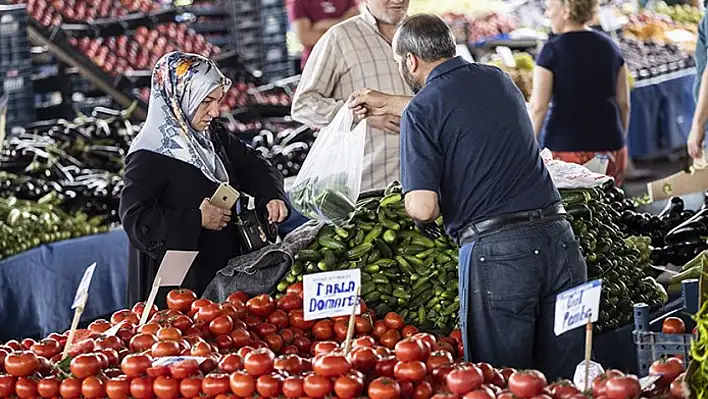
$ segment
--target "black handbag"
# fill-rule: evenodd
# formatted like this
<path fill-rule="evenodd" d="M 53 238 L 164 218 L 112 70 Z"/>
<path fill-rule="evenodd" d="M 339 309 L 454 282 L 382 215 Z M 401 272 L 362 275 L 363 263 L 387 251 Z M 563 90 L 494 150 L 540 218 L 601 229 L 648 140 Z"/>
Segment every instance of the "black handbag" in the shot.
<path fill-rule="evenodd" d="M 251 197 L 246 194 L 242 193 L 239 199 L 240 205 L 240 212 L 236 213 L 232 223 L 236 228 L 242 253 L 250 253 L 259 250 L 268 245 L 274 244 L 278 236 L 277 226 L 268 222 L 267 210 L 256 208 L 248 209 L 249 201 Z"/>

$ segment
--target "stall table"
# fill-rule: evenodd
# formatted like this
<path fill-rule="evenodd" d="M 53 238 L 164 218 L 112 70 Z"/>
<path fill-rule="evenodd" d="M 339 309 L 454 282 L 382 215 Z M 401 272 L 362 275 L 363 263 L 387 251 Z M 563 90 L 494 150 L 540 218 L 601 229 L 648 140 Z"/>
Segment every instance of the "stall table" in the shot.
<path fill-rule="evenodd" d="M 89 292 L 88 302 L 81 320 L 87 321 L 109 314 L 126 306 L 126 295 L 128 252 L 128 240 L 124 231 L 120 229 L 105 234 L 101 234 L 63 241 L 38 247 L 15 256 L 0 261 L 0 342 L 15 338 L 45 336 L 54 331 L 63 331 L 69 328 L 73 316 L 72 303 L 77 288 L 86 268 L 94 262 L 97 264 Z"/>
<path fill-rule="evenodd" d="M 649 158 L 677 150 L 685 145 L 690 129 L 695 106 L 695 101 L 693 95 L 693 87 L 696 75 L 696 68 L 690 68 L 652 78 L 637 81 L 631 93 L 631 108 L 630 123 L 628 135 L 628 145 L 629 153 L 632 158 Z"/>

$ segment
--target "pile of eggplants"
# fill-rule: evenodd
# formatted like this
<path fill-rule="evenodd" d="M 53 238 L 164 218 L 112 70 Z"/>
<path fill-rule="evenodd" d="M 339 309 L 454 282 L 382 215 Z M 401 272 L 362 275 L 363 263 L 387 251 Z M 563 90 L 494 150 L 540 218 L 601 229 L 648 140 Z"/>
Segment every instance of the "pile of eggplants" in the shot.
<path fill-rule="evenodd" d="M 266 122 L 260 130 L 254 134 L 250 143 L 253 148 L 260 152 L 262 156 L 273 164 L 286 178 L 297 175 L 316 137 L 316 133 L 309 127 L 304 125 L 300 126 L 296 125 L 295 122 L 281 123 L 270 123 Z"/>
<path fill-rule="evenodd" d="M 122 186 L 123 159 L 131 141 L 139 127 L 130 123 L 130 110 L 120 111 L 99 107 L 94 110 L 90 116 L 80 116 L 71 121 L 62 119 L 37 122 L 27 126 L 19 135 L 7 139 L 0 154 L 0 198 L 14 197 L 24 200 L 35 201 L 50 193 L 56 193 L 61 207 L 66 212 L 81 212 L 89 216 L 104 216 L 106 223 L 115 224 L 119 222 L 117 213 L 119 196 Z"/>

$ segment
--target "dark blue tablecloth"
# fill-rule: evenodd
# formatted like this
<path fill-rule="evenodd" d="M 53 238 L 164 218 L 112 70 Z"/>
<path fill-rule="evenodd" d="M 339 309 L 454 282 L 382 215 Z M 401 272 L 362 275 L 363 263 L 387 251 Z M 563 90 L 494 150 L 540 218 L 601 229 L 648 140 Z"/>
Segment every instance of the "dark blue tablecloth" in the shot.
<path fill-rule="evenodd" d="M 0 342 L 10 339 L 38 335 L 43 336 L 55 331 L 63 331 L 69 328 L 73 315 L 71 307 L 76 290 L 86 268 L 95 261 L 97 264 L 91 284 L 87 305 L 81 320 L 90 320 L 113 312 L 126 306 L 126 295 L 128 252 L 128 239 L 122 229 L 108 233 L 69 240 L 39 247 L 10 258 L 0 261 Z"/>
<path fill-rule="evenodd" d="M 675 150 L 685 145 L 690 129 L 695 106 L 695 101 L 693 97 L 693 85 L 695 78 L 695 70 L 687 70 L 644 81 L 638 81 L 631 93 L 631 107 L 630 126 L 628 134 L 628 145 L 629 153 L 632 158 L 650 157 Z"/>

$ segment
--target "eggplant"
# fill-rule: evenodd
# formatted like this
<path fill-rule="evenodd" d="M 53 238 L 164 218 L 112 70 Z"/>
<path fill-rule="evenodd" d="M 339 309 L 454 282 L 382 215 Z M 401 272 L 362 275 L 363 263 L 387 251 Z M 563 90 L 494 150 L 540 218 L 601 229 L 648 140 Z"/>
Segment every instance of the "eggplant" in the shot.
<path fill-rule="evenodd" d="M 692 217 L 674 228 L 665 236 L 665 242 L 670 245 L 677 244 L 675 243 L 693 241 L 708 236 L 708 208 L 703 207 Z"/>
<path fill-rule="evenodd" d="M 658 217 L 663 219 L 668 217 L 672 215 L 680 215 L 684 210 L 684 201 L 679 197 L 672 197 L 667 204 L 663 210 L 659 213 Z"/>

